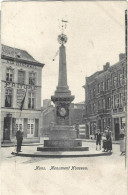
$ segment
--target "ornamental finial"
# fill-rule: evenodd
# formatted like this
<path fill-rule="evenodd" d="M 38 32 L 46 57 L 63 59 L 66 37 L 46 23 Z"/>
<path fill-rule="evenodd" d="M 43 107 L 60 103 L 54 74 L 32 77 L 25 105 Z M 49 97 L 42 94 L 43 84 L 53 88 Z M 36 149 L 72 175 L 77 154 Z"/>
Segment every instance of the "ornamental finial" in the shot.
<path fill-rule="evenodd" d="M 61 22 L 62 22 L 61 27 L 61 33 L 58 37 L 58 40 L 59 44 L 63 45 L 64 44 L 67 42 L 67 36 L 63 33 L 64 31 L 64 29 L 66 29 L 68 21 L 62 19 Z"/>

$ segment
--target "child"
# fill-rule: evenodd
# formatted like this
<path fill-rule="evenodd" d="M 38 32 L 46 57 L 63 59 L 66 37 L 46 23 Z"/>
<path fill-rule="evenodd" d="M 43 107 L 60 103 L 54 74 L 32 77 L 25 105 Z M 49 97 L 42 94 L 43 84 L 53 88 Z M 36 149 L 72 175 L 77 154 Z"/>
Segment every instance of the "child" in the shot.
<path fill-rule="evenodd" d="M 95 133 L 96 143 L 96 151 L 98 148 L 98 144 L 99 146 L 100 151 L 101 149 L 101 136 L 100 129 L 98 129 L 96 135 Z"/>

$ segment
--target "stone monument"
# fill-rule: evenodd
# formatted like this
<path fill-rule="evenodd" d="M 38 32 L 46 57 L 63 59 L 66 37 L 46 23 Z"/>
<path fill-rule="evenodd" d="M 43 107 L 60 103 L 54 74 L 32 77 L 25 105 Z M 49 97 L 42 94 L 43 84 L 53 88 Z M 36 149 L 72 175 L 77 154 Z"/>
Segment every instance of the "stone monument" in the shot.
<path fill-rule="evenodd" d="M 44 140 L 44 147 L 42 150 L 39 146 L 37 151 L 41 150 L 43 151 L 49 149 L 47 150 L 54 151 L 52 150 L 59 151 L 71 151 L 76 150 L 74 151 L 84 150 L 88 150 L 88 147 L 81 147 L 82 145 L 82 140 L 78 139 L 77 138 L 77 133 L 75 129 L 74 130 L 72 125 L 71 127 L 70 116 L 70 105 L 71 103 L 74 99 L 74 97 L 69 89 L 67 82 L 67 70 L 66 65 L 67 67 L 66 60 L 66 49 L 64 45 L 67 41 L 67 37 L 63 32 L 63 22 L 66 22 L 62 20 L 62 32 L 58 37 L 58 41 L 60 45 L 59 50 L 59 70 L 58 85 L 56 88 L 55 94 L 51 97 L 51 99 L 55 105 L 56 113 L 56 123 L 54 127 L 52 129 L 49 136 L 49 140 Z"/>

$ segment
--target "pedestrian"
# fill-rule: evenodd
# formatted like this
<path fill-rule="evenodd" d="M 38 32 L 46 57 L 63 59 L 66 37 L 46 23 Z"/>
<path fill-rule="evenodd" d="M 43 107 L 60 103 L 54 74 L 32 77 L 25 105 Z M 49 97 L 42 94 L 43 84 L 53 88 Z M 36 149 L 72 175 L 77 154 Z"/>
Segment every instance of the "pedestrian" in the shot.
<path fill-rule="evenodd" d="M 101 149 L 101 136 L 100 129 L 98 129 L 96 135 L 95 133 L 96 143 L 96 151 L 98 148 L 98 144 L 99 146 L 100 151 Z"/>
<path fill-rule="evenodd" d="M 79 138 L 79 123 L 76 123 L 75 125 L 75 129 L 77 133 L 77 138 Z"/>
<path fill-rule="evenodd" d="M 106 152 L 107 150 L 107 143 L 108 135 L 108 131 L 107 128 L 104 132 L 103 137 L 103 150 L 104 148 L 103 152 Z"/>
<path fill-rule="evenodd" d="M 108 132 L 107 143 L 107 151 L 110 151 L 111 153 L 112 147 L 112 131 L 111 133 L 110 128 Z"/>
<path fill-rule="evenodd" d="M 21 138 L 20 147 L 20 151 L 21 153 L 21 149 L 23 138 L 23 131 L 21 131 Z"/>
<path fill-rule="evenodd" d="M 20 131 L 22 130 L 18 130 L 16 133 L 17 145 L 17 152 L 21 152 L 21 147 L 23 139 L 23 132 Z"/>
<path fill-rule="evenodd" d="M 125 155 L 125 149 L 126 151 L 125 146 L 125 126 L 123 130 L 121 130 L 120 135 L 120 150 L 121 154 L 119 155 Z"/>

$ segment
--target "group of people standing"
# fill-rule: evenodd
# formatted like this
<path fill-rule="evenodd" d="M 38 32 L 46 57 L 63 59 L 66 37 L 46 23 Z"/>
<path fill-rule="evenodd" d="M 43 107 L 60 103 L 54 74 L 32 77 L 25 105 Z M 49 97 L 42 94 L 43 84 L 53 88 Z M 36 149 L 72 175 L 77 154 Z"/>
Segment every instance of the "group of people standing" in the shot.
<path fill-rule="evenodd" d="M 101 144 L 102 144 L 103 152 L 107 152 L 110 151 L 111 153 L 112 147 L 112 137 L 111 132 L 109 127 L 108 126 L 102 135 L 101 136 L 100 129 L 98 129 L 96 135 L 95 133 L 96 143 L 96 150 L 98 150 L 98 145 L 100 150 L 101 150 Z M 101 142 L 102 140 L 102 143 Z"/>

